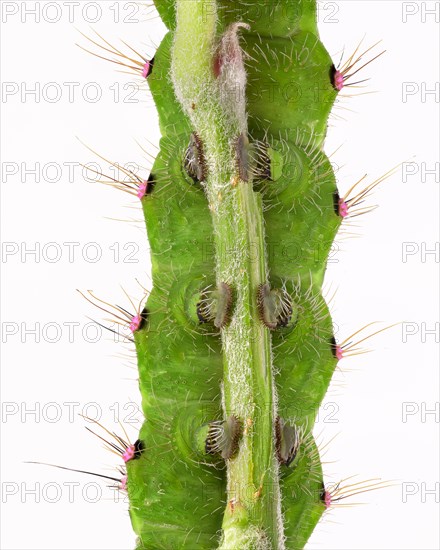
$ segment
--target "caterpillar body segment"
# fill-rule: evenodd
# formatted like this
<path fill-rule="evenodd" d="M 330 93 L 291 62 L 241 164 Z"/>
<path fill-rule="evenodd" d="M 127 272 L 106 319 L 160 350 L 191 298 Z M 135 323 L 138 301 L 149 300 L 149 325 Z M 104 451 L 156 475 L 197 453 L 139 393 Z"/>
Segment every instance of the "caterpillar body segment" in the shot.
<path fill-rule="evenodd" d="M 328 117 L 337 95 L 332 79 L 333 61 L 318 38 L 315 0 L 262 2 L 207 2 L 156 0 L 155 5 L 169 30 L 154 57 L 154 69 L 147 79 L 158 109 L 162 137 L 152 172 L 155 186 L 141 198 L 151 252 L 153 288 L 147 302 L 148 320 L 134 333 L 145 422 L 139 437 L 144 450 L 137 460 L 127 462 L 127 489 L 130 500 L 130 514 L 140 549 L 171 548 L 238 550 L 301 550 L 326 508 L 322 498 L 323 478 L 319 452 L 311 434 L 315 418 L 337 363 L 331 317 L 321 292 L 328 256 L 342 219 L 335 207 L 336 179 L 330 161 L 322 151 Z"/>
<path fill-rule="evenodd" d="M 219 24 L 224 28 L 237 21 L 246 21 L 256 33 L 266 36 L 288 37 L 301 29 L 317 34 L 317 9 L 316 0 L 297 0 L 293 2 L 288 0 L 254 0 L 246 2 L 237 2 L 233 0 L 219 0 L 217 7 L 219 18 Z M 176 23 L 176 12 L 174 0 L 155 0 L 155 5 L 164 23 L 168 29 L 175 29 Z M 206 8 L 207 15 L 212 7 L 208 4 Z"/>
<path fill-rule="evenodd" d="M 191 133 L 178 134 L 173 131 L 180 126 L 168 118 L 172 131 L 161 142 L 161 149 L 152 168 L 156 183 L 153 192 L 142 200 L 151 252 L 153 287 L 146 305 L 149 312 L 148 323 L 134 334 L 137 351 L 142 408 L 146 420 L 139 436 L 147 448 L 138 461 L 127 463 L 127 488 L 130 500 L 130 514 L 138 539 L 138 548 L 208 548 L 214 546 L 221 526 L 225 489 L 224 464 L 201 452 L 197 442 L 197 434 L 203 425 L 222 418 L 221 405 L 222 356 L 218 328 L 198 324 L 196 313 L 197 298 L 209 284 L 215 283 L 212 244 L 212 223 L 203 190 L 194 183 L 185 171 L 183 162 Z M 156 57 L 156 74 L 160 71 L 161 55 Z M 197 525 L 190 529 L 189 525 L 194 523 L 194 514 L 198 515 Z"/>

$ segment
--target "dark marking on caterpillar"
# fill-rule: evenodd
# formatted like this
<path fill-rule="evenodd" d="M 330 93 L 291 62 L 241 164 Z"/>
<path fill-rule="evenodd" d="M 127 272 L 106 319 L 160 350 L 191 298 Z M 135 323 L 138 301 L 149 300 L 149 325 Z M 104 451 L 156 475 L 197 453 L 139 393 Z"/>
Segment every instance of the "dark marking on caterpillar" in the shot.
<path fill-rule="evenodd" d="M 292 463 L 296 456 L 300 445 L 300 437 L 299 432 L 295 425 L 287 424 L 282 418 L 277 417 L 275 424 L 275 430 L 276 444 L 275 446 L 278 459 L 280 464 L 288 466 Z"/>
<path fill-rule="evenodd" d="M 208 289 L 204 289 L 200 294 L 200 299 L 196 305 L 196 313 L 198 320 L 200 324 L 204 324 L 208 323 L 213 320 L 212 309 L 212 297 L 211 299 L 212 292 Z"/>
<path fill-rule="evenodd" d="M 337 216 L 340 216 L 340 196 L 338 190 L 336 190 L 333 194 L 333 205 L 334 211 Z"/>
<path fill-rule="evenodd" d="M 138 326 L 138 330 L 140 330 L 145 329 L 149 319 L 149 311 L 146 306 L 142 311 L 140 315 L 140 322 Z"/>
<path fill-rule="evenodd" d="M 232 415 L 227 418 L 227 421 L 214 421 L 209 424 L 208 433 L 205 443 L 205 452 L 208 454 L 221 454 L 222 458 L 227 460 L 233 457 L 237 451 L 242 433 L 242 423 L 236 416 Z"/>
<path fill-rule="evenodd" d="M 336 78 L 337 70 L 335 65 L 334 64 L 330 67 L 329 74 L 330 81 L 333 87 L 336 91 L 339 91 L 336 85 Z"/>
<path fill-rule="evenodd" d="M 249 182 L 249 168 L 250 164 L 249 159 L 249 141 L 246 135 L 242 133 L 238 137 L 235 142 L 236 164 L 237 169 L 240 179 L 245 182 Z"/>
<path fill-rule="evenodd" d="M 271 290 L 268 284 L 264 283 L 259 285 L 257 297 L 257 303 L 260 319 L 269 329 L 273 330 L 277 328 L 287 327 L 292 320 L 293 310 L 293 305 L 290 296 L 283 290 L 277 289 Z"/>
<path fill-rule="evenodd" d="M 153 191 L 156 184 L 156 179 L 155 177 L 151 172 L 148 178 L 145 183 L 145 190 L 144 195 L 148 195 L 152 194 Z"/>
<path fill-rule="evenodd" d="M 334 210 L 337 216 L 343 218 L 347 217 L 349 208 L 348 203 L 343 199 L 341 199 L 339 194 L 337 190 L 336 190 L 333 195 L 333 204 Z M 365 213 L 369 210 L 361 210 L 362 213 Z"/>
<path fill-rule="evenodd" d="M 258 175 L 260 179 L 268 180 L 272 180 L 271 163 L 271 161 L 269 157 L 266 152 L 266 154 L 262 154 L 259 159 Z"/>
<path fill-rule="evenodd" d="M 286 307 L 284 311 L 278 316 L 278 322 L 277 326 L 278 328 L 283 327 L 287 327 L 291 320 L 293 311 L 292 306 L 290 300 L 286 303 Z"/>
<path fill-rule="evenodd" d="M 145 449 L 145 446 L 142 440 L 138 439 L 137 439 L 134 444 L 134 455 L 133 459 L 138 459 L 140 458 L 142 453 Z"/>
<path fill-rule="evenodd" d="M 336 340 L 334 336 L 332 336 L 330 340 L 330 343 L 332 354 L 335 357 L 333 358 L 337 358 L 337 344 Z"/>
<path fill-rule="evenodd" d="M 207 176 L 207 170 L 205 158 L 203 150 L 203 145 L 198 135 L 193 131 L 190 136 L 190 141 L 184 159 L 184 167 L 189 176 L 197 183 L 205 181 Z"/>
<path fill-rule="evenodd" d="M 210 318 L 207 311 L 206 312 L 205 302 L 202 300 L 197 303 L 196 308 L 196 313 L 200 324 L 204 324 L 209 322 Z"/>

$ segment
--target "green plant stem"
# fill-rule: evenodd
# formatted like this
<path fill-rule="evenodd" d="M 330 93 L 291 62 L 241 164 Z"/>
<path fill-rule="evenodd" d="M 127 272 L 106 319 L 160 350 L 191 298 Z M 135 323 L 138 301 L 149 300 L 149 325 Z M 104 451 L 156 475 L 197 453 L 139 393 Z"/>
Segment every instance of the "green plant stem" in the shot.
<path fill-rule="evenodd" d="M 267 273 L 261 197 L 253 191 L 251 182 L 244 182 L 238 176 L 235 144 L 238 136 L 246 131 L 244 119 L 239 116 L 240 107 L 235 96 L 225 101 L 228 92 L 222 79 L 216 79 L 213 70 L 213 61 L 217 46 L 216 32 L 217 20 L 214 2 L 207 3 L 188 0 L 176 0 L 177 25 L 172 58 L 172 76 L 176 94 L 191 122 L 203 145 L 207 176 L 204 186 L 213 221 L 216 256 L 216 277 L 218 283 L 223 282 L 231 286 L 234 294 L 234 305 L 230 323 L 222 329 L 222 338 L 224 362 L 223 401 L 225 416 L 235 415 L 243 424 L 243 435 L 236 455 L 227 461 L 227 505 L 224 517 L 221 550 L 229 550 L 267 548 L 282 549 L 283 543 L 278 468 L 274 445 L 274 425 L 276 402 L 271 359 L 271 340 L 269 331 L 259 320 L 257 305 L 257 286 L 267 281 Z"/>

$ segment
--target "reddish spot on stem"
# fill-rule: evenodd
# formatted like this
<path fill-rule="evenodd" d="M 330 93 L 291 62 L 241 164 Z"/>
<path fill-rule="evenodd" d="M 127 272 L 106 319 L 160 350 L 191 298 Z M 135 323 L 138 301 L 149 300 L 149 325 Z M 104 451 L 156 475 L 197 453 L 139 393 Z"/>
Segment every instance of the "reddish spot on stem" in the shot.
<path fill-rule="evenodd" d="M 325 505 L 326 509 L 329 509 L 332 503 L 332 501 L 331 494 L 326 490 L 325 489 L 323 501 Z"/>
<path fill-rule="evenodd" d="M 233 498 L 229 500 L 228 505 L 230 509 L 231 513 L 234 513 L 236 505 L 237 502 L 235 498 Z"/>
<path fill-rule="evenodd" d="M 124 491 L 128 490 L 127 489 L 127 475 L 125 475 L 121 478 L 120 485 L 120 489 Z"/>

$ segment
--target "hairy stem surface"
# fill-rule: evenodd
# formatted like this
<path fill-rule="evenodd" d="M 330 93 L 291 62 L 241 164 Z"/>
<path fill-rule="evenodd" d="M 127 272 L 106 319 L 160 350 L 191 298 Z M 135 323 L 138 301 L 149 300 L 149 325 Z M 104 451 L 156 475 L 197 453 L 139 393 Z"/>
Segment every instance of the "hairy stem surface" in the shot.
<path fill-rule="evenodd" d="M 243 424 L 243 435 L 235 456 L 227 461 L 227 505 L 224 517 L 221 548 L 225 550 L 252 548 L 283 548 L 278 468 L 274 445 L 275 396 L 271 359 L 271 343 L 269 331 L 259 320 L 257 301 L 258 286 L 267 281 L 267 274 L 262 207 L 259 195 L 253 191 L 251 182 L 240 178 L 238 167 L 243 161 L 236 143 L 240 135 L 246 143 L 247 137 L 244 92 L 244 69 L 237 37 L 238 25 L 234 25 L 218 41 L 216 34 L 217 18 L 213 3 L 179 0 L 176 4 L 177 23 L 172 61 L 172 76 L 176 94 L 202 143 L 207 175 L 204 186 L 213 221 L 216 256 L 216 282 L 229 284 L 233 292 L 234 302 L 230 323 L 222 329 L 224 366 L 223 401 L 225 417 L 235 415 Z M 214 72 L 215 59 L 220 62 L 220 75 Z"/>

